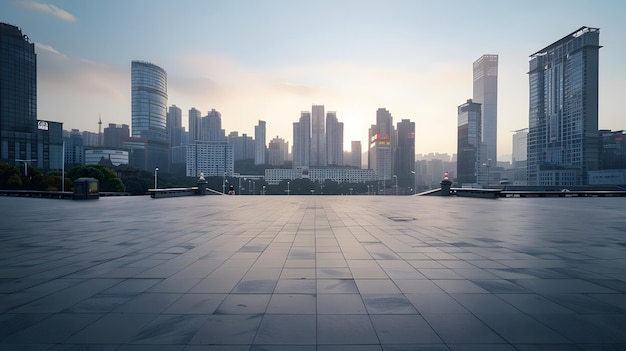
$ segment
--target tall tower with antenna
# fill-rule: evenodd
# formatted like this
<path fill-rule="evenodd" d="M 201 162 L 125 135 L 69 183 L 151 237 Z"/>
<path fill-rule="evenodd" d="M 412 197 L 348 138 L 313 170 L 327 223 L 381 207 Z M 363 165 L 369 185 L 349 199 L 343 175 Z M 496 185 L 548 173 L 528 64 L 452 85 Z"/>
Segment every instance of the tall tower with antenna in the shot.
<path fill-rule="evenodd" d="M 102 126 L 101 115 L 99 115 L 99 119 L 98 126 L 99 124 L 98 131 L 98 146 L 101 147 L 103 146 L 102 139 L 102 132 L 101 128 Z"/>

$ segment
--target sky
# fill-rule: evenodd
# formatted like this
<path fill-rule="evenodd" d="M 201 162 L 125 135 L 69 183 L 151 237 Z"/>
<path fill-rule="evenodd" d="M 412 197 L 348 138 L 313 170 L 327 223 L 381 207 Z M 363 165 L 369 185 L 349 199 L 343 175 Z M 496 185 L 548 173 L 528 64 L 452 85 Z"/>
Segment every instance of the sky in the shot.
<path fill-rule="evenodd" d="M 168 104 L 177 106 L 183 110 L 183 125 L 187 126 L 188 110 L 194 107 L 205 115 L 211 108 L 221 112 L 223 129 L 254 136 L 254 127 L 260 119 L 267 122 L 267 142 L 277 136 L 292 142 L 293 126 L 302 111 L 310 111 L 312 105 L 324 105 L 326 111 L 335 111 L 340 122 L 344 122 L 344 149 L 349 150 L 351 140 L 361 140 L 365 151 L 369 126 L 375 123 L 376 109 L 383 107 L 391 112 L 395 124 L 406 118 L 416 123 L 416 153 L 456 153 L 457 107 L 472 97 L 472 63 L 484 54 L 499 54 L 498 89 L 498 159 L 510 159 L 513 131 L 528 127 L 528 61 L 530 55 L 584 26 L 600 28 L 599 125 L 601 129 L 626 130 L 620 102 L 626 82 L 626 70 L 623 59 L 626 55 L 626 0 L 525 0 L 447 0 L 317 0 L 234 0 L 224 1 L 202 0 L 64 0 L 54 1 L 0 0 L 0 21 L 17 26 L 34 42 L 38 61 L 38 119 L 62 122 L 65 130 L 76 129 L 97 132 L 99 117 L 105 127 L 110 123 L 131 125 L 131 60 L 148 61 L 165 69 L 168 77 Z"/>

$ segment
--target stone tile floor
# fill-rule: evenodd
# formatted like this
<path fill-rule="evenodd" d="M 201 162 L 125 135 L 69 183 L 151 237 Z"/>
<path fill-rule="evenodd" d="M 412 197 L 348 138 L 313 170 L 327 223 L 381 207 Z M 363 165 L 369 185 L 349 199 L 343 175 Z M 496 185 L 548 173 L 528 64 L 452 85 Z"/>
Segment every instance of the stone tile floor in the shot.
<path fill-rule="evenodd" d="M 209 196 L 156 199 L 145 197 L 120 197 L 81 201 L 0 197 L 0 350 L 198 351 L 203 350 L 372 350 L 626 350 L 626 198 L 522 198 L 493 200 L 449 197 L 341 196 Z"/>

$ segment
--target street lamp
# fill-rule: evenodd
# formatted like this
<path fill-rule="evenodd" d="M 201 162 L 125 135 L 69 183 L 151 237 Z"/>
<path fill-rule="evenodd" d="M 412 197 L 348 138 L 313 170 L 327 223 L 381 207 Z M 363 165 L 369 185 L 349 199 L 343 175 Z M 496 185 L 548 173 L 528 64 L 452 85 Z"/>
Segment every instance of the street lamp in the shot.
<path fill-rule="evenodd" d="M 290 181 L 287 181 L 287 194 L 289 197 L 290 193 Z"/>
<path fill-rule="evenodd" d="M 157 189 L 157 176 L 159 169 L 157 166 L 154 171 L 154 189 Z"/>
<path fill-rule="evenodd" d="M 398 195 L 398 185 L 397 174 L 396 176 L 394 173 L 393 178 L 395 178 L 395 195 Z"/>
<path fill-rule="evenodd" d="M 263 194 L 261 195 L 265 195 L 266 187 L 267 186 L 263 185 L 262 190 Z"/>
<path fill-rule="evenodd" d="M 413 174 L 414 180 L 414 194 L 416 194 L 417 182 L 417 177 L 416 172 L 412 170 L 411 173 Z"/>
<path fill-rule="evenodd" d="M 353 188 L 349 188 L 350 194 L 351 196 L 352 194 Z"/>

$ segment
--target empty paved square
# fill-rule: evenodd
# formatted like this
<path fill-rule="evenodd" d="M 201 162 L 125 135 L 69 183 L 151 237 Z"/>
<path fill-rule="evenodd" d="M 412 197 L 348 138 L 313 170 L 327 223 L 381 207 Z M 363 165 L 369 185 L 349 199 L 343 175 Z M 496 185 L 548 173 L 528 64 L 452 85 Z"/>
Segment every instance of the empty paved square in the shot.
<path fill-rule="evenodd" d="M 0 350 L 100 350 L 123 351 L 154 350 L 175 351 L 224 350 L 594 350 L 626 349 L 626 198 L 519 198 L 485 199 L 401 196 L 199 196 L 162 199 L 143 197 L 115 197 L 81 201 L 0 197 Z"/>

